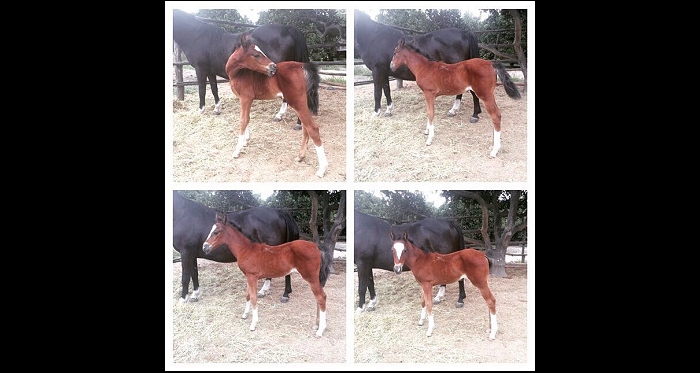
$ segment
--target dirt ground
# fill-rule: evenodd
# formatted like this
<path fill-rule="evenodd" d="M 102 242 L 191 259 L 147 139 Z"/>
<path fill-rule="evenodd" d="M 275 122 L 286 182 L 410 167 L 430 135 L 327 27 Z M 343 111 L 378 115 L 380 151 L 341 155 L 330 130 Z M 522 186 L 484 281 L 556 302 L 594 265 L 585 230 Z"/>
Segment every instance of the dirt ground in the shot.
<path fill-rule="evenodd" d="M 465 280 L 466 299 L 463 308 L 455 308 L 459 288 L 456 283 L 447 285 L 446 300 L 434 306 L 435 329 L 430 337 L 426 337 L 427 319 L 423 326 L 418 325 L 420 314 L 420 288 L 410 272 L 403 273 L 398 275 L 390 271 L 375 269 L 375 287 L 379 301 L 375 311 L 354 311 L 354 362 L 362 363 L 431 363 L 431 369 L 440 370 L 438 364 L 505 363 L 524 364 L 528 362 L 528 326 L 527 309 L 528 301 L 527 278 L 527 265 L 506 267 L 507 278 L 489 277 L 489 286 L 496 299 L 498 330 L 495 340 L 488 340 L 488 308 L 476 287 Z M 357 309 L 357 276 L 355 272 L 353 308 Z"/>
<path fill-rule="evenodd" d="M 245 278 L 236 263 L 221 263 L 199 259 L 199 272 L 201 295 L 197 302 L 178 304 L 181 285 L 181 263 L 173 263 L 172 296 L 172 363 L 202 364 L 215 363 L 254 363 L 273 364 L 346 363 L 346 271 L 343 265 L 333 264 L 337 274 L 331 274 L 324 288 L 327 296 L 327 328 L 322 337 L 317 338 L 313 329 L 316 315 L 316 303 L 308 284 L 297 274 L 292 274 L 292 292 L 288 303 L 281 303 L 280 298 L 284 289 L 284 278 L 272 279 L 270 294 L 258 300 L 259 321 L 255 331 L 249 331 L 251 316 L 246 319 L 241 318 L 245 304 Z M 260 280 L 258 290 L 263 285 Z"/>
<path fill-rule="evenodd" d="M 200 114 L 198 110 L 199 100 L 196 86 L 186 86 L 185 100 L 180 102 L 173 93 L 172 142 L 172 169 L 174 182 L 332 182 L 346 181 L 346 94 L 344 89 L 322 84 L 319 88 L 319 113 L 314 118 L 320 129 L 320 133 L 329 166 L 323 178 L 317 178 L 318 159 L 313 141 L 309 140 L 306 146 L 306 158 L 301 162 L 294 162 L 301 146 L 302 132 L 294 129 L 297 119 L 296 112 L 290 106 L 280 123 L 273 120 L 281 105 L 281 100 L 255 100 L 251 109 L 249 128 L 251 137 L 238 158 L 232 156 L 238 140 L 240 112 L 239 100 L 233 93 L 228 83 L 218 83 L 218 90 L 222 106 L 220 115 L 213 114 L 214 99 L 209 86 L 207 88 L 205 113 Z M 196 81 L 193 71 L 184 77 L 186 81 Z"/>
<path fill-rule="evenodd" d="M 437 96 L 435 107 L 435 138 L 430 146 L 424 145 L 428 135 L 423 134 L 427 121 L 426 103 L 420 88 L 413 81 L 404 81 L 402 89 L 396 89 L 396 81 L 390 83 L 394 107 L 392 116 L 385 117 L 386 99 L 382 95 L 382 116 L 373 118 L 374 101 L 372 84 L 354 87 L 354 181 L 369 182 L 527 182 L 527 141 L 528 137 L 527 94 L 523 93 L 519 101 L 509 98 L 500 84 L 496 89 L 496 101 L 502 113 L 501 148 L 495 158 L 489 157 L 493 139 L 493 128 L 491 120 L 483 105 L 479 121 L 473 124 L 468 121 L 473 111 L 473 100 L 470 93 L 464 93 L 460 109 L 455 117 L 448 117 L 447 113 L 454 103 L 454 96 Z"/>

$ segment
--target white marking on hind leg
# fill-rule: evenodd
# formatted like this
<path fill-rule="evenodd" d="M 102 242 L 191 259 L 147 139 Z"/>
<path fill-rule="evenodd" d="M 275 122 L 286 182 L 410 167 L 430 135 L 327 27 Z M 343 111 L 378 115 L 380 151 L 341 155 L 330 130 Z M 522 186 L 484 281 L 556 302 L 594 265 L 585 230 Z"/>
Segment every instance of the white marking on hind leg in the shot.
<path fill-rule="evenodd" d="M 426 336 L 430 337 L 434 328 L 435 325 L 434 320 L 434 316 L 432 312 L 428 317 L 429 325 L 428 324 L 428 329 L 426 333 Z"/>
<path fill-rule="evenodd" d="M 392 111 L 394 107 L 393 102 L 391 103 L 393 104 L 388 105 L 386 110 L 384 116 L 390 116 L 392 115 Z"/>
<path fill-rule="evenodd" d="M 493 314 L 489 313 L 490 319 L 490 329 L 486 332 L 490 332 L 489 338 L 490 340 L 494 340 L 496 336 L 496 334 L 498 330 L 497 318 L 495 313 Z"/>
<path fill-rule="evenodd" d="M 238 158 L 239 154 L 243 147 L 247 146 L 247 141 L 250 137 L 250 132 L 249 128 L 246 128 L 243 135 L 239 135 L 239 136 L 236 148 L 234 151 L 233 156 L 234 158 Z"/>
<path fill-rule="evenodd" d="M 374 299 L 370 299 L 369 304 L 367 307 L 368 310 L 375 310 L 377 306 L 378 302 L 378 296 L 374 296 L 376 297 Z"/>
<path fill-rule="evenodd" d="M 246 319 L 250 310 L 251 306 L 251 302 L 249 301 L 247 301 L 245 305 L 244 313 L 243 313 L 241 318 L 244 319 Z"/>
<path fill-rule="evenodd" d="M 252 320 L 250 326 L 250 330 L 253 331 L 255 330 L 258 320 L 258 308 L 256 307 L 252 309 Z"/>
<path fill-rule="evenodd" d="M 220 102 L 216 102 L 218 103 L 215 103 L 214 112 L 215 114 L 219 114 L 220 112 L 221 103 Z"/>
<path fill-rule="evenodd" d="M 320 318 L 317 332 L 316 333 L 316 337 L 321 337 L 326 327 L 326 311 L 320 311 L 319 314 Z"/>
<path fill-rule="evenodd" d="M 497 154 L 501 146 L 500 131 L 498 131 L 494 130 L 493 137 L 493 146 L 492 150 L 490 154 L 490 157 L 496 157 Z"/>
<path fill-rule="evenodd" d="M 418 325 L 422 326 L 426 317 L 427 312 L 426 307 L 422 307 L 421 311 L 421 315 L 420 319 L 418 323 Z"/>
<path fill-rule="evenodd" d="M 428 139 L 426 140 L 426 144 L 427 146 L 431 145 L 434 135 L 434 124 L 431 124 L 429 121 L 426 126 L 426 129 L 424 133 L 428 135 Z"/>
<path fill-rule="evenodd" d="M 318 159 L 319 165 L 318 169 L 316 173 L 316 176 L 320 178 L 323 177 L 327 169 L 328 165 L 328 161 L 325 154 L 324 150 L 323 145 L 316 147 L 316 151 Z"/>

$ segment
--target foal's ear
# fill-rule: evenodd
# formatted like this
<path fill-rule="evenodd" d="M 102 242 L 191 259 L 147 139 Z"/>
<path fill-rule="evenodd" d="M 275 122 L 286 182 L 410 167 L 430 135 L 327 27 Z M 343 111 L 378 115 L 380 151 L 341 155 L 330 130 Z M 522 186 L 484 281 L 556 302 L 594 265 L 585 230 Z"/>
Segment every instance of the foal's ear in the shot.
<path fill-rule="evenodd" d="M 402 39 L 399 39 L 398 43 L 398 47 L 400 48 L 404 47 L 405 42 L 404 38 L 400 38 Z"/>
<path fill-rule="evenodd" d="M 217 212 L 216 215 L 216 222 L 219 223 L 224 223 L 224 225 L 227 221 L 227 217 L 226 214 L 219 212 Z"/>
<path fill-rule="evenodd" d="M 246 32 L 241 35 L 240 43 L 243 48 L 248 48 L 249 44 L 254 43 L 250 34 Z"/>
<path fill-rule="evenodd" d="M 390 230 L 390 236 L 392 241 L 396 240 L 395 239 L 395 236 L 393 230 Z"/>

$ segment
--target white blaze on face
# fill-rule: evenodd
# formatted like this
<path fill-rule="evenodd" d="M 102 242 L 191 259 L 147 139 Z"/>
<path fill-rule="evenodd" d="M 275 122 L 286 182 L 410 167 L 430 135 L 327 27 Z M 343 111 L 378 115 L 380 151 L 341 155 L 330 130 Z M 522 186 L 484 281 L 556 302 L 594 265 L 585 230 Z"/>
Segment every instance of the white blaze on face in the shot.
<path fill-rule="evenodd" d="M 216 227 L 215 223 L 212 227 L 212 228 L 207 238 L 207 240 L 209 239 L 216 228 Z"/>
<path fill-rule="evenodd" d="M 255 50 L 256 50 L 262 54 L 267 58 L 266 54 L 256 45 L 255 46 Z"/>
<path fill-rule="evenodd" d="M 405 248 L 403 243 L 399 242 L 395 242 L 393 247 L 396 252 L 397 259 L 399 259 L 400 261 L 402 253 Z"/>

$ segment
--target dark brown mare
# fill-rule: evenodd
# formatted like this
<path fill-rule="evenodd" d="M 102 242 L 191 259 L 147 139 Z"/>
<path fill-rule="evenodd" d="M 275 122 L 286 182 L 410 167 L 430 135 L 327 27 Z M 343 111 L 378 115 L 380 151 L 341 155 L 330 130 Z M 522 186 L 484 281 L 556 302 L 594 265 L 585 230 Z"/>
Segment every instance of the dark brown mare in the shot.
<path fill-rule="evenodd" d="M 252 320 L 250 326 L 251 331 L 255 330 L 258 319 L 257 291 L 256 287 L 259 278 L 274 278 L 286 276 L 293 272 L 299 273 L 304 280 L 308 282 L 317 302 L 316 325 L 316 336 L 321 337 L 326 325 L 326 295 L 323 289 L 330 272 L 330 263 L 315 243 L 303 240 L 296 240 L 276 246 L 252 242 L 233 221 L 229 221 L 225 214 L 217 214 L 215 223 L 207 239 L 203 245 L 203 250 L 206 254 L 221 247 L 228 247 L 238 260 L 238 266 L 245 276 L 247 281 L 245 310 L 241 318 L 246 319 L 252 308 Z"/>
<path fill-rule="evenodd" d="M 404 65 L 408 67 L 416 77 L 416 83 L 422 91 L 426 100 L 428 121 L 425 132 L 428 136 L 426 145 L 431 145 L 434 135 L 434 105 L 436 96 L 460 94 L 470 89 L 483 103 L 492 120 L 494 129 L 492 149 L 489 156 L 495 157 L 501 146 L 500 136 L 501 126 L 501 113 L 496 103 L 494 94 L 498 76 L 501 80 L 508 96 L 517 100 L 522 96 L 502 64 L 496 61 L 490 61 L 479 58 L 475 58 L 451 64 L 431 60 L 419 50 L 412 45 L 400 39 L 395 49 L 390 65 L 391 70 L 395 70 Z"/>
<path fill-rule="evenodd" d="M 415 245 L 409 238 L 406 231 L 399 237 L 395 237 L 393 230 L 389 233 L 393 242 L 392 248 L 394 263 L 394 272 L 398 274 L 402 272 L 404 264 L 408 266 L 421 287 L 421 316 L 418 324 L 423 325 L 427 313 L 429 323 L 426 335 L 431 336 L 434 326 L 434 321 L 432 295 L 432 286 L 440 284 L 453 283 L 466 277 L 472 284 L 478 288 L 488 307 L 490 324 L 488 332 L 491 340 L 495 339 L 498 328 L 496 314 L 495 299 L 488 286 L 488 279 L 491 262 L 484 253 L 475 249 L 468 248 L 449 254 L 442 254 L 425 252 Z"/>
<path fill-rule="evenodd" d="M 254 100 L 270 100 L 282 97 L 297 113 L 301 121 L 303 135 L 299 154 L 294 161 L 300 161 L 304 159 L 306 154 L 306 147 L 309 137 L 314 141 L 318 158 L 318 169 L 316 173 L 317 177 L 323 177 L 328 166 L 328 162 L 324 151 L 319 129 L 312 117 L 312 113 L 317 114 L 319 101 L 318 96 L 318 86 L 320 79 L 317 66 L 311 62 L 286 61 L 277 63 L 272 62 L 254 43 L 249 33 L 243 33 L 241 37 L 241 45 L 234 50 L 226 65 L 226 71 L 232 91 L 240 100 L 241 106 L 239 139 L 232 157 L 237 158 L 241 150 L 250 136 L 247 126 L 250 120 L 250 110 Z"/>

